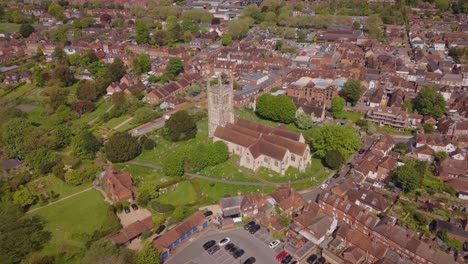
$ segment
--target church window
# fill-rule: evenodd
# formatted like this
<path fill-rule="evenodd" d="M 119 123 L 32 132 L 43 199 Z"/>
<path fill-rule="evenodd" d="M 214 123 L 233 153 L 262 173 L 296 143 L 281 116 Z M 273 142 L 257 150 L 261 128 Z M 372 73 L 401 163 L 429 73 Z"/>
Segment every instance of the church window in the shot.
<path fill-rule="evenodd" d="M 295 161 L 295 157 L 292 153 L 291 157 L 291 161 Z"/>
<path fill-rule="evenodd" d="M 275 165 L 277 168 L 278 165 L 278 161 L 275 161 Z"/>

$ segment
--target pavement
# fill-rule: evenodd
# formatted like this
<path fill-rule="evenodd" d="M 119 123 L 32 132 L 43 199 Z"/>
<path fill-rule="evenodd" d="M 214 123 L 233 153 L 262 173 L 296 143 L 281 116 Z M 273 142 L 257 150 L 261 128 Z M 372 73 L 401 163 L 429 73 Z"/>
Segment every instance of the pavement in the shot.
<path fill-rule="evenodd" d="M 256 258 L 256 264 L 268 264 L 279 263 L 275 258 L 277 254 L 283 250 L 283 244 L 281 244 L 275 249 L 270 249 L 268 245 L 273 239 L 270 233 L 263 227 L 257 233 L 253 235 L 242 229 L 223 231 L 212 229 L 201 235 L 186 243 L 180 248 L 164 263 L 169 264 L 235 264 L 242 263 L 248 258 L 252 256 Z M 245 251 L 245 254 L 241 257 L 237 259 L 233 257 L 223 248 L 212 255 L 209 255 L 202 247 L 203 244 L 210 240 L 218 241 L 225 237 L 229 237 L 234 244 Z"/>
<path fill-rule="evenodd" d="M 147 209 L 139 207 L 139 209 L 137 210 L 133 210 L 129 205 L 130 211 L 130 213 L 126 214 L 122 209 L 122 212 L 117 214 L 118 217 L 123 227 L 125 227 L 139 220 L 142 220 L 152 215 Z"/>

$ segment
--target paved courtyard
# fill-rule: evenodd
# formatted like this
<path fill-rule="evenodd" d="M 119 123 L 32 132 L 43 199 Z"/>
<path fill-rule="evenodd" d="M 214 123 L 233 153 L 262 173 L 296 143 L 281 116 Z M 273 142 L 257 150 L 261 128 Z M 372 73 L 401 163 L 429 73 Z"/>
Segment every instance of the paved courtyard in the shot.
<path fill-rule="evenodd" d="M 269 264 L 278 263 L 275 258 L 278 253 L 282 251 L 283 247 L 283 243 L 274 250 L 270 249 L 268 245 L 273 239 L 268 231 L 263 228 L 254 235 L 242 229 L 231 230 L 227 231 L 209 230 L 200 236 L 188 241 L 180 248 L 178 248 L 174 255 L 168 259 L 167 264 L 237 264 L 242 263 L 248 258 L 252 256 L 256 258 L 256 264 Z M 245 253 L 241 258 L 237 259 L 233 257 L 223 248 L 222 248 L 211 256 L 201 247 L 206 241 L 213 240 L 218 241 L 225 237 L 229 237 L 234 244 L 245 251 Z"/>

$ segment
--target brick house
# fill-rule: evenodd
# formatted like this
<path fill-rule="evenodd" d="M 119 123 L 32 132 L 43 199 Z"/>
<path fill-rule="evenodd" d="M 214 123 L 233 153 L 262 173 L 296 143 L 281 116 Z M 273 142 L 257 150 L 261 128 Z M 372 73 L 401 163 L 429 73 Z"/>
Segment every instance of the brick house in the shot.
<path fill-rule="evenodd" d="M 102 185 L 103 189 L 111 200 L 115 202 L 128 201 L 134 201 L 136 193 L 136 189 L 133 185 L 132 179 L 130 174 L 121 172 L 111 166 L 109 166 L 104 173 L 102 180 Z"/>

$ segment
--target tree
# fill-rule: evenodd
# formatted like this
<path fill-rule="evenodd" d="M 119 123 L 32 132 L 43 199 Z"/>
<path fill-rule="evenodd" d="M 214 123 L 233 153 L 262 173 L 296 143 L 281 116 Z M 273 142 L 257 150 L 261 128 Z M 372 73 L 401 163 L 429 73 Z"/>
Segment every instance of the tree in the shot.
<path fill-rule="evenodd" d="M 188 114 L 184 109 L 172 115 L 165 125 L 165 129 L 164 134 L 165 138 L 173 142 L 189 140 L 189 139 L 194 138 L 197 132 L 197 127 L 193 117 Z"/>
<path fill-rule="evenodd" d="M 392 181 L 400 188 L 405 192 L 410 192 L 420 187 L 422 183 L 422 178 L 416 169 L 414 165 L 410 164 L 406 164 L 404 165 L 396 168 L 392 174 Z"/>
<path fill-rule="evenodd" d="M 182 61 L 178 58 L 170 58 L 167 64 L 165 72 L 166 76 L 170 77 L 169 78 L 169 79 L 174 80 L 178 75 L 184 71 L 184 66 Z"/>
<path fill-rule="evenodd" d="M 228 34 L 223 34 L 221 37 L 223 47 L 224 46 L 228 46 L 232 41 L 232 37 Z"/>
<path fill-rule="evenodd" d="M 22 207 L 22 208 L 26 208 L 32 205 L 36 202 L 37 198 L 37 197 L 32 194 L 29 190 L 29 189 L 25 187 L 21 189 L 16 191 L 13 196 L 13 202 L 18 205 Z"/>
<path fill-rule="evenodd" d="M 64 65 L 60 65 L 58 66 L 57 66 L 53 73 L 54 78 L 61 81 L 64 87 L 65 86 L 71 86 L 75 81 L 74 74 L 73 72 L 68 66 Z"/>
<path fill-rule="evenodd" d="M 24 213 L 18 210 L 19 209 L 3 202 L 0 206 L 1 215 L 0 213 L 0 242 L 0 255 L 3 263 L 8 264 L 20 263 L 22 261 L 23 257 L 35 251 L 40 250 L 45 243 L 50 239 L 50 233 L 44 230 L 44 223 L 36 216 L 24 217 Z"/>
<path fill-rule="evenodd" d="M 437 119 L 441 118 L 447 111 L 447 105 L 442 95 L 438 93 L 434 86 L 426 86 L 421 89 L 417 96 L 415 100 L 415 108 L 419 114 L 425 115 L 429 115 Z"/>
<path fill-rule="evenodd" d="M 411 101 L 412 100 L 405 100 L 402 105 L 401 108 L 402 109 L 407 112 L 409 113 L 413 113 L 413 105 Z"/>
<path fill-rule="evenodd" d="M 295 123 L 298 128 L 301 129 L 305 130 L 311 128 L 314 124 L 312 118 L 308 115 L 304 113 L 301 112 L 296 116 Z"/>
<path fill-rule="evenodd" d="M 436 234 L 437 237 L 441 240 L 446 243 L 450 240 L 449 239 L 448 235 L 447 230 L 443 229 L 445 230 L 439 230 Z"/>
<path fill-rule="evenodd" d="M 330 110 L 334 117 L 335 117 L 340 113 L 342 112 L 346 103 L 346 102 L 342 97 L 336 96 L 332 98 L 331 106 Z"/>
<path fill-rule="evenodd" d="M 62 21 L 63 22 L 67 20 L 66 16 L 64 14 L 63 8 L 57 3 L 53 2 L 49 5 L 48 9 L 48 13 L 53 16 L 58 20 Z"/>
<path fill-rule="evenodd" d="M 444 11 L 448 9 L 449 7 L 449 1 L 447 0 L 435 0 L 435 5 L 440 11 Z"/>
<path fill-rule="evenodd" d="M 99 166 L 95 165 L 86 165 L 88 166 L 83 166 L 80 168 L 76 170 L 70 170 L 65 173 L 65 180 L 68 184 L 76 186 L 80 185 L 84 183 L 91 182 L 101 170 Z"/>
<path fill-rule="evenodd" d="M 271 120 L 276 122 L 287 123 L 292 123 L 295 119 L 296 107 L 289 97 L 283 95 L 279 96 L 274 96 L 270 94 L 262 94 L 258 99 L 256 105 L 256 110 L 259 115 L 263 118 Z"/>
<path fill-rule="evenodd" d="M 136 254 L 135 259 L 135 264 L 160 264 L 162 263 L 161 258 L 159 252 L 154 249 L 151 245 L 152 244 L 147 244 L 141 251 Z"/>
<path fill-rule="evenodd" d="M 185 208 L 181 206 L 177 207 L 176 207 L 172 214 L 172 217 L 176 219 L 177 221 L 181 221 L 186 217 L 186 213 L 187 213 Z"/>
<path fill-rule="evenodd" d="M 69 126 L 65 125 L 60 125 L 56 127 L 55 132 L 55 136 L 56 148 L 63 148 L 69 145 L 71 141 L 72 134 L 72 130 Z"/>
<path fill-rule="evenodd" d="M 359 21 L 354 21 L 352 25 L 353 29 L 356 30 L 360 29 L 361 25 Z"/>
<path fill-rule="evenodd" d="M 93 158 L 96 151 L 101 147 L 101 143 L 92 133 L 85 129 L 81 129 L 71 140 L 71 147 L 73 154 L 79 157 L 87 158 L 91 159 Z"/>
<path fill-rule="evenodd" d="M 330 125 L 326 125 L 311 131 L 306 131 L 304 135 L 307 139 L 315 153 L 319 158 L 324 158 L 327 152 L 331 150 L 336 150 L 340 152 L 345 159 L 351 154 L 358 150 L 361 145 L 361 142 L 355 130 L 351 127 L 346 125 L 342 126 L 332 124 Z"/>
<path fill-rule="evenodd" d="M 428 123 L 424 123 L 423 125 L 422 123 L 422 127 L 425 134 L 429 134 L 433 133 L 435 129 L 434 130 L 434 125 Z"/>
<path fill-rule="evenodd" d="M 76 92 L 78 99 L 83 100 L 89 101 L 93 101 L 96 100 L 97 96 L 96 86 L 93 84 L 95 83 L 87 80 L 83 80 L 81 81 L 80 81 Z"/>
<path fill-rule="evenodd" d="M 33 26 L 29 23 L 23 23 L 22 25 L 21 23 L 20 29 L 19 31 L 22 36 L 22 37 L 26 38 L 30 36 L 35 30 Z"/>
<path fill-rule="evenodd" d="M 229 157 L 229 150 L 223 141 L 218 141 L 214 143 L 209 143 L 205 145 L 199 145 L 196 150 L 192 155 L 191 159 L 192 169 L 197 172 L 203 169 L 208 166 L 213 166 L 221 163 L 226 161 Z"/>
<path fill-rule="evenodd" d="M 164 174 L 168 176 L 182 176 L 184 173 L 184 158 L 181 154 L 173 153 L 174 154 L 170 154 L 164 159 L 163 170 Z"/>
<path fill-rule="evenodd" d="M 71 104 L 71 109 L 79 114 L 80 116 L 84 114 L 84 113 L 91 112 L 95 110 L 96 106 L 93 102 L 83 100 L 79 100 L 74 102 Z"/>
<path fill-rule="evenodd" d="M 117 133 L 111 136 L 107 142 L 104 146 L 104 151 L 108 160 L 115 163 L 118 162 L 125 162 L 131 160 L 140 154 L 142 149 L 136 138 L 132 137 L 129 133 L 121 132 L 122 133 Z"/>
<path fill-rule="evenodd" d="M 354 106 L 355 106 L 357 102 L 360 98 L 362 93 L 365 89 L 364 87 L 359 80 L 348 80 L 345 84 L 342 90 L 346 97 L 349 102 Z"/>
<path fill-rule="evenodd" d="M 238 19 L 230 20 L 228 23 L 228 34 L 233 37 L 232 38 L 237 40 L 241 39 L 246 36 L 248 32 L 250 27 L 253 23 L 253 19 L 249 18 L 236 18 Z"/>
<path fill-rule="evenodd" d="M 12 159 L 16 158 L 20 159 L 24 159 L 27 153 L 27 145 L 25 144 L 28 130 L 31 126 L 26 120 L 18 118 L 12 119 L 2 126 L 2 136 L 1 141 L 3 144 L 2 150 L 4 155 Z"/>
<path fill-rule="evenodd" d="M 439 162 L 447 158 L 448 156 L 449 155 L 445 152 L 441 151 L 437 152 L 434 155 L 435 160 L 439 161 Z"/>
<path fill-rule="evenodd" d="M 340 168 L 340 167 L 344 162 L 344 158 L 342 154 L 339 151 L 335 150 L 331 150 L 327 152 L 324 159 L 325 163 L 330 169 L 334 170 Z"/>
<path fill-rule="evenodd" d="M 96 54 L 92 51 L 90 50 L 86 50 L 80 58 L 80 65 L 84 67 L 87 67 L 94 63 L 99 61 L 99 59 Z"/>
<path fill-rule="evenodd" d="M 370 35 L 374 38 L 379 40 L 380 39 L 384 36 L 383 35 L 381 28 L 383 26 L 383 22 L 381 18 L 380 18 L 378 14 L 374 14 L 367 17 L 367 19 L 365 25 Z"/>
<path fill-rule="evenodd" d="M 133 263 L 133 255 L 131 251 L 124 247 L 118 248 L 112 244 L 109 240 L 101 239 L 94 242 L 87 248 L 81 261 L 83 264 L 87 263 L 102 264 L 122 264 Z"/>
<path fill-rule="evenodd" d="M 46 174 L 49 173 L 58 161 L 58 157 L 56 153 L 48 149 L 44 148 L 39 148 L 41 149 L 34 150 L 28 153 L 26 156 L 25 160 L 33 169 L 42 174 Z"/>
<path fill-rule="evenodd" d="M 149 42 L 150 38 L 149 31 L 144 21 L 139 19 L 136 22 L 136 40 L 138 44 L 144 44 Z"/>
<path fill-rule="evenodd" d="M 407 151 L 407 147 L 406 143 L 402 142 L 398 142 L 395 146 L 393 150 L 394 151 L 404 155 Z"/>
<path fill-rule="evenodd" d="M 66 59 L 66 54 L 62 48 L 58 47 L 57 46 L 54 50 L 54 52 L 52 54 L 52 58 L 60 63 L 64 63 Z"/>
<path fill-rule="evenodd" d="M 143 53 L 142 53 L 133 59 L 132 66 L 134 72 L 139 75 L 147 72 L 151 69 L 150 59 L 148 55 Z"/>
<path fill-rule="evenodd" d="M 45 72 L 40 66 L 36 65 L 35 65 L 32 70 L 32 78 L 35 83 L 37 87 L 43 87 L 45 83 Z"/>
<path fill-rule="evenodd" d="M 105 23 L 110 23 L 112 19 L 112 16 L 106 13 L 102 14 L 100 17 L 100 21 L 107 22 Z"/>
<path fill-rule="evenodd" d="M 119 59 L 114 59 L 114 60 L 108 67 L 108 74 L 109 82 L 114 82 L 118 81 L 126 74 L 127 68 L 125 64 Z"/>

